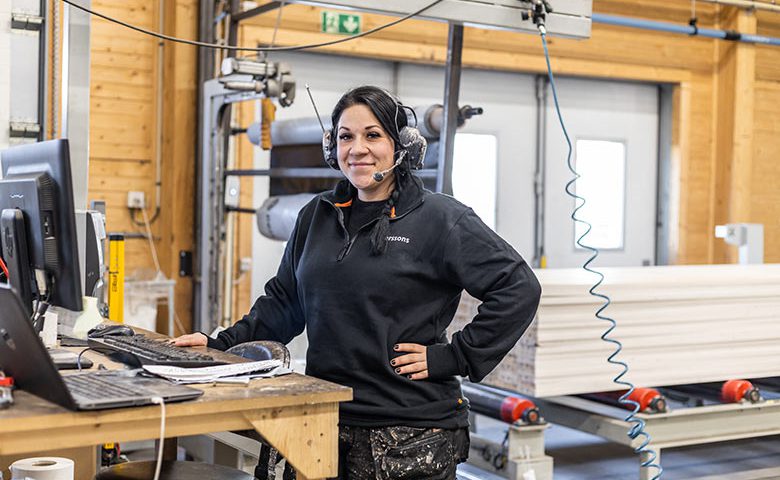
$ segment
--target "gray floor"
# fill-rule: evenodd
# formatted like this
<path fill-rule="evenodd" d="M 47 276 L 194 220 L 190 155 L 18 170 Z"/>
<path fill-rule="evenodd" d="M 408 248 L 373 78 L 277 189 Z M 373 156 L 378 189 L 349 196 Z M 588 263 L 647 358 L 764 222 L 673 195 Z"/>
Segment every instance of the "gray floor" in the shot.
<path fill-rule="evenodd" d="M 780 436 L 762 438 L 664 450 L 662 461 L 664 472 L 662 478 L 666 480 L 698 479 L 703 480 L 739 480 L 780 479 Z M 554 480 L 622 480 L 638 478 L 638 457 L 627 447 L 609 442 L 598 437 L 553 424 L 545 433 L 545 444 L 546 454 L 554 458 Z M 503 426 L 498 422 L 493 422 L 480 417 L 480 433 L 494 439 L 503 437 Z M 482 478 L 486 480 L 496 480 L 495 476 L 467 466 L 462 469 L 472 478 Z M 751 470 L 753 473 L 738 473 Z"/>
<path fill-rule="evenodd" d="M 780 436 L 762 438 L 664 450 L 663 455 L 664 480 L 780 480 Z M 627 447 L 609 442 L 598 437 L 557 425 L 553 425 L 545 432 L 546 454 L 554 458 L 554 480 L 629 480 L 638 478 L 638 457 Z M 505 432 L 503 423 L 480 416 L 478 420 L 480 434 L 501 441 Z M 469 465 L 462 465 L 459 469 L 464 480 L 501 480 L 502 477 L 480 470 Z M 134 460 L 153 459 L 155 454 L 152 448 L 153 442 L 138 442 L 140 449 L 128 455 Z"/>

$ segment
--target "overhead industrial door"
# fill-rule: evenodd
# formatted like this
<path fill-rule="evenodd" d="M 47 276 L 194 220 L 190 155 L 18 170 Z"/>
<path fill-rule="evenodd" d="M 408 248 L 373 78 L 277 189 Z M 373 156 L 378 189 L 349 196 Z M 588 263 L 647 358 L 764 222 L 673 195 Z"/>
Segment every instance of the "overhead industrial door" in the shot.
<path fill-rule="evenodd" d="M 580 214 L 592 222 L 595 228 L 582 242 L 587 245 L 599 245 L 601 250 L 596 265 L 607 266 L 632 266 L 651 265 L 655 263 L 656 212 L 659 114 L 658 87 L 653 85 L 561 78 L 557 82 L 561 110 L 574 150 L 572 160 L 581 176 L 574 189 L 590 203 Z M 591 253 L 575 246 L 575 240 L 582 232 L 569 217 L 576 201 L 565 193 L 564 187 L 573 177 L 566 164 L 567 148 L 550 93 L 547 112 L 544 242 L 548 268 L 579 267 Z"/>

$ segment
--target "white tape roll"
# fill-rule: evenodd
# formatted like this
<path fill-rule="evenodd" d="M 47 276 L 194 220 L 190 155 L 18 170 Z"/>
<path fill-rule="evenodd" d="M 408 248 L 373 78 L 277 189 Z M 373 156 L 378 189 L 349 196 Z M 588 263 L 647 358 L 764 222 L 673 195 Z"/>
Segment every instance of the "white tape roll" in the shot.
<path fill-rule="evenodd" d="M 74 462 L 70 459 L 58 457 L 36 457 L 19 460 L 13 463 L 10 468 L 12 475 L 11 480 L 74 480 Z"/>

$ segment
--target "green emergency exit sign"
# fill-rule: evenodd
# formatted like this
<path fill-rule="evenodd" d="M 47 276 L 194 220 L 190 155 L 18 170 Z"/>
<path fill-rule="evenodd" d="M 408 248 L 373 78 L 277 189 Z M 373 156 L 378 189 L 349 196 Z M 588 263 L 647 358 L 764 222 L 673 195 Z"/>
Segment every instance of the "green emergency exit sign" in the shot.
<path fill-rule="evenodd" d="M 353 35 L 361 32 L 361 17 L 360 15 L 329 11 L 322 11 L 321 31 L 324 33 Z"/>

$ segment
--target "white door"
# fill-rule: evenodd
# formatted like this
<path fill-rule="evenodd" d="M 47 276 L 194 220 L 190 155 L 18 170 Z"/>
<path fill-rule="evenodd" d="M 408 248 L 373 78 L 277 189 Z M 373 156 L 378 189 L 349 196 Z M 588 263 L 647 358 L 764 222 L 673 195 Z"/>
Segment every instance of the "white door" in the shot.
<path fill-rule="evenodd" d="M 585 245 L 598 246 L 600 251 L 595 266 L 632 266 L 653 265 L 655 261 L 657 169 L 658 157 L 659 101 L 658 87 L 653 85 L 564 78 L 556 79 L 561 110 L 573 148 L 572 162 L 581 177 L 573 189 L 586 199 L 586 205 L 577 215 L 593 223 L 593 229 L 582 241 Z M 545 191 L 544 247 L 548 268 L 580 267 L 591 253 L 578 247 L 574 242 L 584 231 L 583 227 L 577 227 L 570 217 L 576 201 L 566 194 L 564 188 L 573 177 L 566 163 L 567 146 L 554 107 L 552 93 L 548 90 Z"/>

